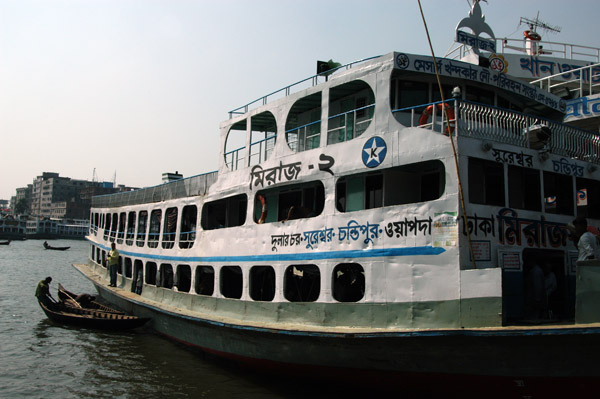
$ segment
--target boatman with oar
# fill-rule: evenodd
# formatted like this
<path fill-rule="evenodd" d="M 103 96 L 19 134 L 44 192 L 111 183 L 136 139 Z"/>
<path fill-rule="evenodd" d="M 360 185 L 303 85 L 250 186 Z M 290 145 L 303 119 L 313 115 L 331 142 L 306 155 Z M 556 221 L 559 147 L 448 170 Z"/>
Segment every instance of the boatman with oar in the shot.
<path fill-rule="evenodd" d="M 111 250 L 108 255 L 108 265 L 110 278 L 110 282 L 109 286 L 116 287 L 117 276 L 118 260 L 120 254 L 116 248 L 116 244 L 113 242 L 111 245 Z"/>
<path fill-rule="evenodd" d="M 55 302 L 54 298 L 51 296 L 50 289 L 50 284 L 52 280 L 51 276 L 45 279 L 40 281 L 37 286 L 35 294 L 39 302 L 43 303 L 47 308 L 52 309 Z"/>

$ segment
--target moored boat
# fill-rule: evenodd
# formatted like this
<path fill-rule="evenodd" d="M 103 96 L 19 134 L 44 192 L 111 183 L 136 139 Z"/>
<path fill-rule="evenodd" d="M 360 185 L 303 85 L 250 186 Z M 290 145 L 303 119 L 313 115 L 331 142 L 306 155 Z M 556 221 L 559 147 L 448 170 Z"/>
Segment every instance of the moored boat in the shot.
<path fill-rule="evenodd" d="M 600 326 L 598 264 L 577 262 L 578 253 L 566 229 L 575 216 L 585 216 L 591 225 L 600 223 L 599 135 L 564 123 L 565 99 L 483 64 L 394 52 L 322 72 L 299 83 L 313 82 L 310 88 L 285 87 L 276 101 L 270 95 L 232 111 L 221 127 L 220 170 L 138 191 L 93 198 L 91 216 L 89 263 L 74 266 L 95 285 L 102 298 L 136 315 L 152 318 L 151 326 L 161 334 L 224 357 L 273 368 L 337 370 L 346 375 L 399 375 L 424 381 L 433 376 L 466 382 L 473 379 L 555 387 L 565 383 L 599 387 Z M 536 303 L 529 280 L 536 265 L 555 276 L 557 286 Z M 112 242 L 121 252 L 117 288 L 107 287 L 108 272 L 104 264 Z M 477 0 L 472 15 L 482 15 Z M 443 91 L 437 92 L 436 69 Z"/>
<path fill-rule="evenodd" d="M 149 319 L 112 312 L 72 307 L 57 303 L 51 308 L 39 301 L 37 301 L 48 318 L 54 322 L 93 329 L 114 330 L 126 330 L 140 327 L 147 323 Z"/>

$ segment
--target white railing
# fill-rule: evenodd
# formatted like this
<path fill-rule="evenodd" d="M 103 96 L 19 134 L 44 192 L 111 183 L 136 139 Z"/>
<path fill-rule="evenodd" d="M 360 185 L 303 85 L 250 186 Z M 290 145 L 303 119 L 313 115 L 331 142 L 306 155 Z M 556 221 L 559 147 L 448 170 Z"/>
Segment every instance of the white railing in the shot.
<path fill-rule="evenodd" d="M 496 38 L 496 52 L 500 54 L 506 54 L 512 52 L 518 52 L 526 54 L 535 53 L 530 55 L 550 55 L 556 58 L 561 58 L 567 60 L 572 60 L 581 59 L 596 63 L 600 63 L 600 49 L 594 47 L 577 45 L 565 43 L 545 41 L 534 42 L 537 50 L 531 47 L 531 43 L 524 39 Z M 462 44 L 445 54 L 445 58 L 458 59 L 462 59 L 467 55 L 472 53 L 471 47 Z"/>
<path fill-rule="evenodd" d="M 582 97 L 600 93 L 600 63 L 595 64 L 564 72 L 532 81 L 531 84 L 537 85 L 541 88 L 549 92 L 558 94 L 562 91 L 569 91 L 577 97 Z"/>
<path fill-rule="evenodd" d="M 600 164 L 600 135 L 561 123 L 520 113 L 464 101 L 460 101 L 457 107 L 457 129 L 459 135 L 478 138 L 486 141 L 506 143 L 539 150 L 566 157 Z M 537 133 L 542 128 L 547 128 L 550 133 L 548 140 L 540 139 Z"/>

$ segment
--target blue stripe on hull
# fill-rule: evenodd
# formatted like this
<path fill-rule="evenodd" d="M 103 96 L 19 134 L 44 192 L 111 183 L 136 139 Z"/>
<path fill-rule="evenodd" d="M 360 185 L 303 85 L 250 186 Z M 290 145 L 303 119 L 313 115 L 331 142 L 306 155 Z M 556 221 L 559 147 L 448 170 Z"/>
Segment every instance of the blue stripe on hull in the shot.
<path fill-rule="evenodd" d="M 422 246 L 420 247 L 412 247 L 358 250 L 337 251 L 323 252 L 314 252 L 279 254 L 255 255 L 233 256 L 205 256 L 196 257 L 155 255 L 128 251 L 119 251 L 122 255 L 147 258 L 152 259 L 188 262 L 256 262 L 279 261 L 293 261 L 316 260 L 347 258 L 371 258 L 397 256 L 410 256 L 439 255 L 446 251 L 442 247 Z M 110 250 L 110 248 L 100 244 L 95 244 L 105 250 Z"/>

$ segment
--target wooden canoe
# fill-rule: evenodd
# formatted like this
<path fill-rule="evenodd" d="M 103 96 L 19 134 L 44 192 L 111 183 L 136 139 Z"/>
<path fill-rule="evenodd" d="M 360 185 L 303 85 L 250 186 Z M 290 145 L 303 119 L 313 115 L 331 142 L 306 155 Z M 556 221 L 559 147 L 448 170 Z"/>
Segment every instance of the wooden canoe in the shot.
<path fill-rule="evenodd" d="M 38 301 L 46 316 L 51 320 L 58 323 L 77 326 L 94 329 L 111 330 L 124 330 L 136 328 L 142 326 L 150 320 L 149 318 L 142 318 L 121 314 L 81 308 L 75 308 L 62 305 L 58 303 L 51 309 L 45 306 L 42 302 Z"/>

